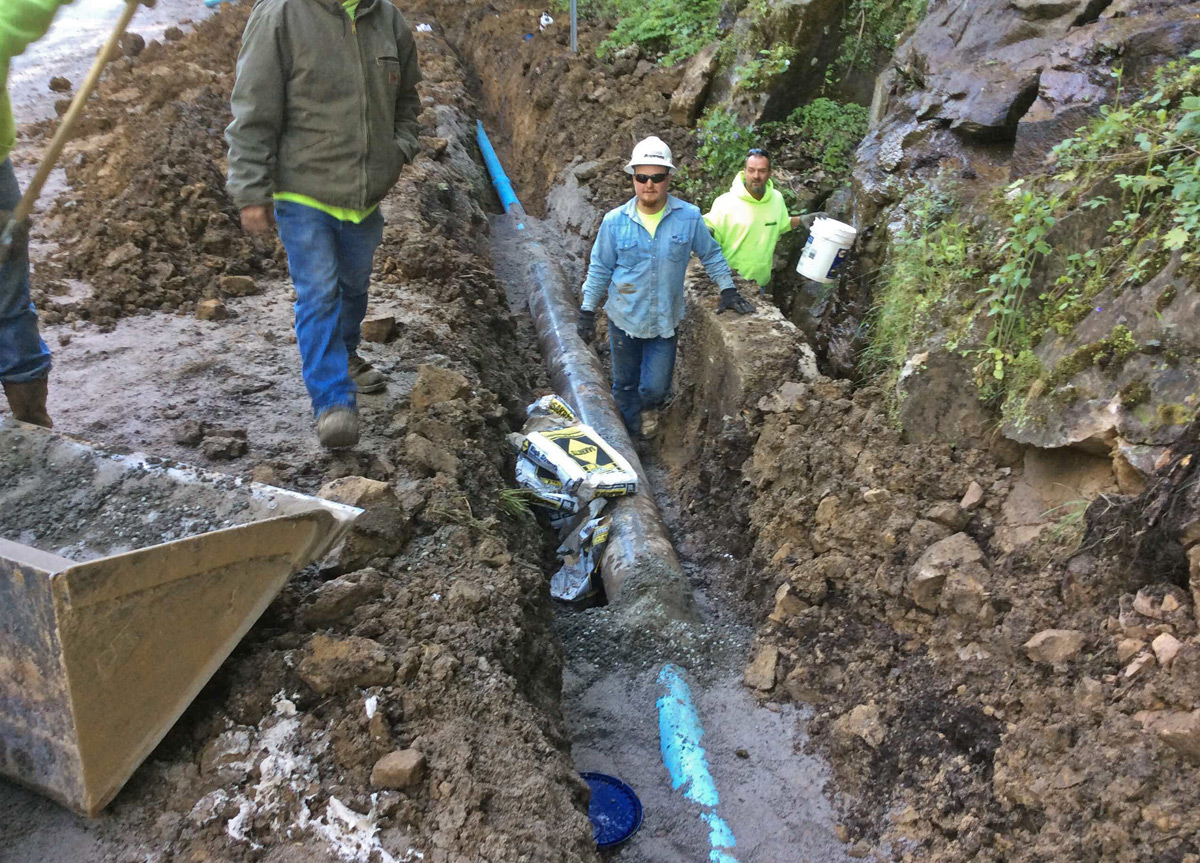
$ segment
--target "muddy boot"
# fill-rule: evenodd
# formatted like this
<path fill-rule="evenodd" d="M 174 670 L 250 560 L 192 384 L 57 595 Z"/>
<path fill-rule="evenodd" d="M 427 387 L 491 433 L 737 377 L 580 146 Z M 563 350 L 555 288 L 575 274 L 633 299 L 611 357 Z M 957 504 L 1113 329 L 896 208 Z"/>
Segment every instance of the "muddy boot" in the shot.
<path fill-rule="evenodd" d="M 387 380 L 385 376 L 355 352 L 348 355 L 349 375 L 361 394 L 372 394 L 380 392 L 386 388 Z"/>
<path fill-rule="evenodd" d="M 332 449 L 352 447 L 359 442 L 358 416 L 356 409 L 343 405 L 339 405 L 324 410 L 317 419 L 317 431 L 319 440 L 322 446 Z"/>
<path fill-rule="evenodd" d="M 46 404 L 48 388 L 48 378 L 44 378 L 22 383 L 5 382 L 3 386 L 13 417 L 20 421 L 52 429 L 53 423 L 46 410 Z"/>
<path fill-rule="evenodd" d="M 652 440 L 658 435 L 659 427 L 659 412 L 656 408 L 651 410 L 643 410 L 641 414 L 641 430 L 640 435 L 643 440 Z"/>

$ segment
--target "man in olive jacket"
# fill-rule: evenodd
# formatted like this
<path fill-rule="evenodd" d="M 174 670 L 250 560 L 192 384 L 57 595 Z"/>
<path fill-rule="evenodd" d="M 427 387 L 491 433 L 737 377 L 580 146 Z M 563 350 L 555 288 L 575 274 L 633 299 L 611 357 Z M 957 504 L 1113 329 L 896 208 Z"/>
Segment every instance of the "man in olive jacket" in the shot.
<path fill-rule="evenodd" d="M 356 354 L 374 255 L 382 237 L 383 221 L 378 205 L 417 152 L 419 98 L 415 89 L 420 77 L 414 39 L 402 14 L 387 0 L 260 0 L 251 14 L 243 38 L 231 104 L 234 119 L 225 132 L 229 147 L 228 191 L 241 212 L 242 225 L 250 234 L 270 231 L 273 212 L 296 291 L 295 327 L 305 380 L 322 445 L 332 448 L 352 446 L 359 440 L 356 392 L 379 392 L 387 380 Z"/>

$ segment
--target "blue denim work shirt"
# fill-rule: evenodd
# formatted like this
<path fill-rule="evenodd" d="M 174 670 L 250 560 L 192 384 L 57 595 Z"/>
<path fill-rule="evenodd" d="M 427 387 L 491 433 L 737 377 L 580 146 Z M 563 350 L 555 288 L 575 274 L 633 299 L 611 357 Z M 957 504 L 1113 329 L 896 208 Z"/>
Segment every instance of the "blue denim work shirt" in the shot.
<path fill-rule="evenodd" d="M 582 309 L 593 310 L 608 296 L 604 307 L 610 322 L 634 338 L 670 338 L 684 316 L 684 277 L 691 253 L 695 252 L 710 277 L 722 290 L 734 288 L 731 272 L 719 245 L 709 233 L 697 206 L 668 195 L 663 217 L 653 237 L 636 216 L 637 197 L 605 214 L 592 249 L 588 272 L 583 288 Z"/>

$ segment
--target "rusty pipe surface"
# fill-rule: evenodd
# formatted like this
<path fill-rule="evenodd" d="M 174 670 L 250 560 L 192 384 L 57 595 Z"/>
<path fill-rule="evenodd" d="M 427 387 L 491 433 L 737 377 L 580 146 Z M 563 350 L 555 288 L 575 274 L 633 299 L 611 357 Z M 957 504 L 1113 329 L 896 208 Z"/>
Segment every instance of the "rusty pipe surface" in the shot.
<path fill-rule="evenodd" d="M 650 490 L 650 484 L 616 406 L 598 356 L 576 333 L 578 305 L 567 285 L 562 269 L 543 245 L 528 237 L 530 287 L 528 301 L 554 389 L 574 407 L 582 420 L 628 459 L 640 478 L 637 495 L 611 500 L 607 511 L 612 517 L 612 533 L 602 560 L 601 575 L 610 605 L 644 616 L 681 620 L 698 620 L 690 588 Z"/>

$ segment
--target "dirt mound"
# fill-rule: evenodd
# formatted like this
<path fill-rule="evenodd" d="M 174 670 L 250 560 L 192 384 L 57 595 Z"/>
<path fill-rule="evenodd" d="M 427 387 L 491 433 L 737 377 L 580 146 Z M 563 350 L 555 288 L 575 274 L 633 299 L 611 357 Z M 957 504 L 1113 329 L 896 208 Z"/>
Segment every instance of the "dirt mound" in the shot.
<path fill-rule="evenodd" d="M 58 244 L 58 253 L 40 266 L 34 297 L 47 322 L 89 320 L 102 325 L 142 310 L 193 312 L 196 300 L 222 295 L 222 276 L 268 276 L 286 273 L 282 250 L 275 240 L 252 238 L 242 232 L 237 210 L 224 192 L 226 147 L 222 133 L 231 118 L 228 105 L 236 56 L 249 7 L 241 3 L 207 19 L 168 49 L 154 41 L 137 57 L 126 57 L 112 64 L 63 159 L 71 190 L 50 209 L 42 232 Z M 87 282 L 92 292 L 85 300 L 56 302 L 52 298 L 65 287 L 55 276 Z"/>
<path fill-rule="evenodd" d="M 1094 546 L 1065 563 L 1070 546 L 1054 532 L 1013 552 L 1001 547 L 1005 503 L 1022 477 L 984 452 L 901 442 L 878 391 L 820 379 L 808 384 L 790 383 L 771 400 L 761 401 L 762 430 L 743 469 L 751 487 L 748 517 L 754 542 L 751 569 L 763 573 L 754 591 L 761 627 L 746 681 L 766 698 L 783 698 L 814 705 L 810 734 L 831 757 L 844 799 L 849 838 L 924 860 L 1195 859 L 1199 795 L 1188 779 L 1196 732 L 1197 625 L 1191 596 L 1159 575 L 1146 575 L 1136 586 L 1118 575 L 1117 564 Z"/>

